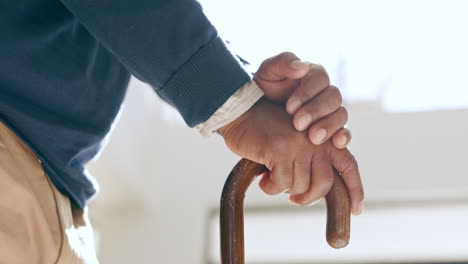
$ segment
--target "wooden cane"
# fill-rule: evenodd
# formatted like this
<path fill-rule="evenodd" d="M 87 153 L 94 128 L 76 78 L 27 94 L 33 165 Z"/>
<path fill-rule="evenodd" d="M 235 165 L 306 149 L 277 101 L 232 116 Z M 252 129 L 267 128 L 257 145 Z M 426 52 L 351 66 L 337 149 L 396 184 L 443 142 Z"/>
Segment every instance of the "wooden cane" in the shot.
<path fill-rule="evenodd" d="M 221 199 L 220 219 L 221 237 L 221 264 L 244 264 L 245 259 L 244 254 L 244 230 L 243 203 L 246 191 L 256 176 L 268 171 L 266 167 L 257 163 L 242 158 L 232 170 L 224 186 Z M 327 221 L 326 234 L 327 242 L 334 248 L 343 248 L 348 244 L 350 236 L 350 202 L 348 193 L 345 185 L 341 177 L 336 170 L 334 170 L 335 180 L 330 192 L 326 195 L 327 213 Z"/>

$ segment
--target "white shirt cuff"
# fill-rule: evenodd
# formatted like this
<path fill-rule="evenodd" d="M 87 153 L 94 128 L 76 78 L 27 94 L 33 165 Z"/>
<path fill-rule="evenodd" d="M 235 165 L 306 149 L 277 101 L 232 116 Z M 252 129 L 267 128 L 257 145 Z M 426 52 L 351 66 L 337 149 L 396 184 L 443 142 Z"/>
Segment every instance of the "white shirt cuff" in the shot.
<path fill-rule="evenodd" d="M 252 107 L 264 94 L 262 90 L 258 86 L 255 81 L 251 80 L 244 85 L 229 98 L 207 121 L 196 126 L 196 128 L 204 137 L 208 137 L 218 129 L 228 124 L 236 119 Z"/>

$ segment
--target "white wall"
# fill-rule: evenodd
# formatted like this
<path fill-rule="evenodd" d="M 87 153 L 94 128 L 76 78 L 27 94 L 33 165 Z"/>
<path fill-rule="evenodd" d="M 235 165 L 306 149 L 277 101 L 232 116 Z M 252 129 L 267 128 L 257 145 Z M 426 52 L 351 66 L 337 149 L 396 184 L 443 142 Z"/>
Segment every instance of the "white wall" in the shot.
<path fill-rule="evenodd" d="M 108 146 L 99 160 L 90 166 L 91 171 L 101 183 L 101 194 L 91 204 L 91 215 L 96 229 L 99 233 L 99 254 L 102 263 L 201 263 L 204 258 L 205 222 L 209 211 L 217 205 L 222 186 L 226 176 L 239 158 L 229 152 L 219 137 L 203 140 L 195 130 L 186 128 L 181 122 L 167 121 L 171 116 L 167 106 L 163 106 L 150 89 L 138 82 L 133 81 L 121 119 Z M 366 191 L 366 200 L 375 203 L 383 202 L 421 200 L 429 203 L 446 199 L 468 199 L 468 173 L 465 168 L 468 158 L 466 151 L 468 147 L 468 110 L 461 110 L 415 113 L 387 114 L 380 111 L 377 104 L 354 104 L 350 106 L 350 126 L 353 132 L 353 141 L 351 147 L 359 162 Z M 249 192 L 249 204 L 286 204 L 286 196 L 268 197 L 257 190 Z"/>

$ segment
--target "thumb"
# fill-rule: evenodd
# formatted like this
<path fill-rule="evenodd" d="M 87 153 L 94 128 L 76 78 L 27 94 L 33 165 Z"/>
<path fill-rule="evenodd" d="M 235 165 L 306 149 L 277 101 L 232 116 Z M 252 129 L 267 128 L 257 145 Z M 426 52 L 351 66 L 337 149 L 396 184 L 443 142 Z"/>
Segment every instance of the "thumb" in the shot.
<path fill-rule="evenodd" d="M 259 69 L 255 75 L 256 77 L 265 81 L 281 81 L 285 79 L 299 79 L 305 76 L 309 70 L 309 64 L 299 59 L 294 53 L 290 52 L 284 52 L 265 60 L 261 65 Z"/>

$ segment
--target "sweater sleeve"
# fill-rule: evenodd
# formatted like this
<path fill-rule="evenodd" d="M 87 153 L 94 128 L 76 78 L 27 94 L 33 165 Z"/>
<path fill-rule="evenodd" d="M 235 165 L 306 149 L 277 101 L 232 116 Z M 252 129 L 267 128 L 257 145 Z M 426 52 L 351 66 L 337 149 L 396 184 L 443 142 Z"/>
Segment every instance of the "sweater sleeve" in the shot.
<path fill-rule="evenodd" d="M 123 65 L 136 77 L 151 85 L 160 96 L 179 111 L 188 125 L 193 127 L 207 120 L 231 96 L 243 85 L 250 80 L 250 76 L 236 57 L 231 53 L 203 13 L 200 4 L 194 0 L 140 0 L 136 1 L 122 0 L 61 0 L 64 4 L 99 42 L 118 58 Z"/>

